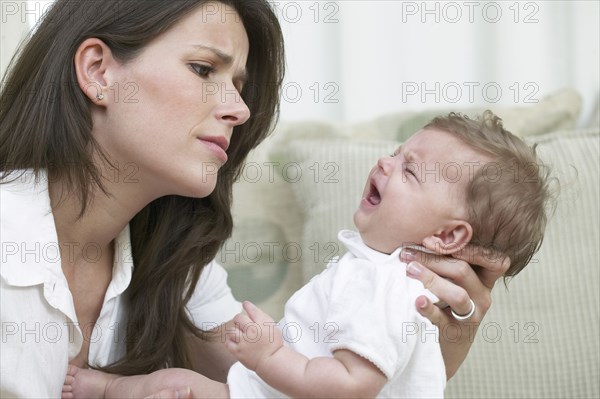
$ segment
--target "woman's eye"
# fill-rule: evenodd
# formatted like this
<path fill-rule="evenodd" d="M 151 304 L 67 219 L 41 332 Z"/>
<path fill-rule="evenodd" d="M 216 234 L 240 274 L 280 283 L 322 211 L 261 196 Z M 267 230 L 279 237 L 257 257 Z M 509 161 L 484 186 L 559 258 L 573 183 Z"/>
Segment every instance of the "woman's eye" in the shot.
<path fill-rule="evenodd" d="M 204 78 L 208 78 L 211 73 L 214 72 L 214 68 L 210 66 L 199 64 L 193 63 L 195 64 L 190 64 L 191 68 L 193 69 L 196 74 Z"/>

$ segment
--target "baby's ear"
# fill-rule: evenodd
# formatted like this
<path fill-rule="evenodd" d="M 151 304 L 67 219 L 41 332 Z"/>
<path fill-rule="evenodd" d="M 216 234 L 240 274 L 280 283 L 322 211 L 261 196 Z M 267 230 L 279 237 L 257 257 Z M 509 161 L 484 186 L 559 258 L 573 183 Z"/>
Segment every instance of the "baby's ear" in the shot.
<path fill-rule="evenodd" d="M 452 254 L 461 250 L 470 242 L 473 234 L 472 227 L 468 222 L 461 220 L 455 220 L 448 224 L 439 232 L 427 237 L 423 240 L 423 244 L 426 248 L 438 253 L 447 255 Z"/>

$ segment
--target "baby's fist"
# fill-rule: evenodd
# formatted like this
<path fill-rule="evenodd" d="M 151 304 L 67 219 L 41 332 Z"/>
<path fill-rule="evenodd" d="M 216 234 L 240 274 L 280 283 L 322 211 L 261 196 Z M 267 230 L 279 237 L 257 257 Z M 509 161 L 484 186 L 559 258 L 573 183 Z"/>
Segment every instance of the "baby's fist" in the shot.
<path fill-rule="evenodd" d="M 250 369 L 255 371 L 260 363 L 278 350 L 283 344 L 283 338 L 281 332 L 272 318 L 250 302 L 246 301 L 243 305 L 244 309 L 248 315 L 239 314 L 234 318 L 235 332 L 227 335 L 226 346 L 231 353 L 245 366 Z"/>

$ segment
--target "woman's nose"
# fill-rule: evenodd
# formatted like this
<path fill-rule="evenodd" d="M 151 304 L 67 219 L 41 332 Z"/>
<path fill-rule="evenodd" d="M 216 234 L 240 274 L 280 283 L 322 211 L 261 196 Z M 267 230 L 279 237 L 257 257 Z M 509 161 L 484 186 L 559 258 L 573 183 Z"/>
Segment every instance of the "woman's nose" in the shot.
<path fill-rule="evenodd" d="M 232 126 L 237 126 L 243 124 L 249 119 L 251 112 L 239 93 L 236 88 L 231 88 L 221 96 L 221 101 L 216 112 L 216 117 L 219 119 Z"/>

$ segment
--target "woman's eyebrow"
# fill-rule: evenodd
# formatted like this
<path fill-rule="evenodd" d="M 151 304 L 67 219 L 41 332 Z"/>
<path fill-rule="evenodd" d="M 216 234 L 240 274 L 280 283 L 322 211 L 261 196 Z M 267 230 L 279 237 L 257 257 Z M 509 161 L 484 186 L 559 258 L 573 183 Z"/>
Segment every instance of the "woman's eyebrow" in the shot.
<path fill-rule="evenodd" d="M 192 46 L 196 49 L 203 50 L 207 50 L 215 54 L 223 63 L 228 65 L 232 63 L 233 59 L 233 57 L 217 48 L 209 46 L 203 45 L 194 45 Z"/>
<path fill-rule="evenodd" d="M 211 46 L 203 45 L 193 45 L 192 47 L 199 50 L 204 50 L 209 51 L 219 58 L 222 63 L 227 66 L 231 65 L 233 61 L 233 57 L 219 49 Z M 236 79 L 242 82 L 246 82 L 247 78 L 247 72 L 245 68 L 236 73 Z"/>

